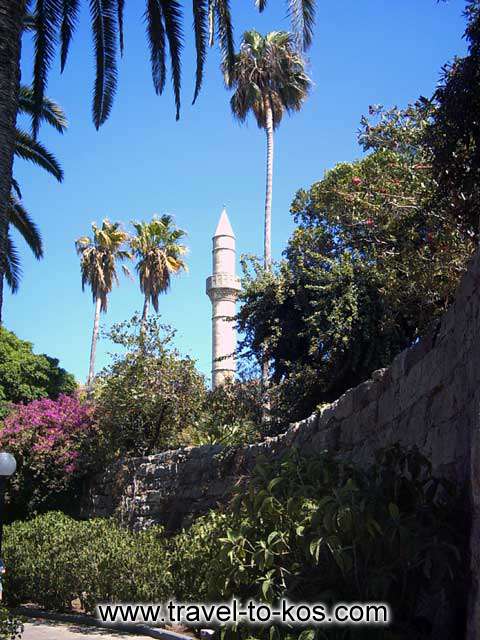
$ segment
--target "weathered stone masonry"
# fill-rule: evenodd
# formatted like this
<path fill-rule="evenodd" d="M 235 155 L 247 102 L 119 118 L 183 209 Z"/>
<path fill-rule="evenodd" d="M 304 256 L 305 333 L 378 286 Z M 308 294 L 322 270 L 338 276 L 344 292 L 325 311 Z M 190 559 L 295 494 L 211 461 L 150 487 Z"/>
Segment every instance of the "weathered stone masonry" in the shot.
<path fill-rule="evenodd" d="M 427 336 L 397 356 L 389 368 L 375 372 L 372 379 L 348 391 L 335 402 L 302 422 L 292 425 L 283 435 L 227 453 L 219 446 L 187 448 L 117 463 L 96 480 L 90 491 L 87 508 L 89 515 L 108 515 L 115 513 L 127 524 L 135 528 L 161 523 L 172 529 L 188 523 L 191 518 L 225 500 L 238 480 L 250 472 L 258 456 L 270 456 L 294 446 L 309 453 L 328 449 L 348 454 L 359 462 L 367 462 L 378 447 L 397 442 L 410 446 L 416 445 L 431 459 L 435 471 L 453 479 L 467 488 L 471 496 L 473 523 L 471 541 L 472 593 L 470 604 L 469 640 L 480 637 L 480 605 L 477 594 L 480 571 L 480 421 L 479 417 L 480 349 L 480 256 L 477 252 L 462 280 L 453 305 Z"/>

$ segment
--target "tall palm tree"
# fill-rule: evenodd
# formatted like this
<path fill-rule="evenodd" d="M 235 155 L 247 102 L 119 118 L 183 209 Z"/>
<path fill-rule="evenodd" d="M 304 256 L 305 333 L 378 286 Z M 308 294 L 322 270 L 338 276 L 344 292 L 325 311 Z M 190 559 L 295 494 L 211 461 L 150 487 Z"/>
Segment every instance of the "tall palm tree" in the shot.
<path fill-rule="evenodd" d="M 100 312 L 106 313 L 108 306 L 108 297 L 114 285 L 119 283 L 116 268 L 117 262 L 130 259 L 131 254 L 123 248 L 128 239 L 128 234 L 121 228 L 119 223 L 111 223 L 108 219 L 104 219 L 101 228 L 92 222 L 92 237 L 85 236 L 78 239 L 75 244 L 77 252 L 80 257 L 82 287 L 83 291 L 88 283 L 91 289 L 93 301 L 95 305 L 94 323 L 93 327 L 87 388 L 91 388 L 94 376 L 96 348 L 98 336 Z M 128 272 L 125 266 L 124 271 Z"/>
<path fill-rule="evenodd" d="M 264 263 L 266 270 L 271 268 L 271 228 L 274 131 L 280 124 L 284 113 L 300 110 L 307 96 L 311 83 L 305 71 L 305 63 L 296 45 L 295 38 L 292 34 L 285 32 L 272 32 L 264 36 L 253 30 L 245 33 L 240 51 L 236 56 L 232 71 L 224 64 L 223 69 L 227 86 L 235 90 L 231 99 L 231 108 L 235 117 L 244 122 L 251 111 L 255 116 L 258 126 L 266 132 L 267 140 L 267 162 L 264 231 Z"/>
<path fill-rule="evenodd" d="M 35 52 L 33 69 L 34 75 L 33 88 L 36 113 L 33 123 L 34 135 L 38 130 L 42 100 L 46 89 L 49 71 L 55 58 L 57 41 L 60 45 L 61 70 L 65 67 L 72 38 L 78 21 L 82 0 L 0 0 L 0 267 L 4 259 L 7 242 L 7 203 L 11 188 L 16 119 L 19 101 L 21 35 L 27 29 L 33 32 Z M 89 0 L 96 70 L 92 103 L 93 121 L 97 128 L 107 119 L 111 110 L 117 83 L 117 49 L 124 50 L 124 16 L 125 0 Z M 153 82 L 156 93 L 161 95 L 166 83 L 166 53 L 168 44 L 171 72 L 178 118 L 180 106 L 181 72 L 181 56 L 183 40 L 182 0 L 145 0 L 145 11 L 147 38 L 149 44 Z M 229 0 L 193 0 L 193 24 L 197 63 L 194 96 L 194 102 L 201 87 L 208 43 L 216 38 L 220 46 L 225 65 L 233 65 L 234 49 L 233 30 Z M 311 43 L 315 0 L 286 0 L 294 28 L 305 47 Z M 263 12 L 268 0 L 254 0 L 258 9 Z M 27 7 L 31 12 L 26 16 Z"/>
<path fill-rule="evenodd" d="M 163 215 L 160 219 L 155 217 L 149 222 L 132 223 L 136 234 L 130 240 L 130 246 L 134 255 L 137 259 L 136 269 L 139 277 L 140 288 L 144 296 L 144 303 L 142 317 L 142 331 L 145 326 L 149 310 L 150 302 L 158 314 L 159 298 L 160 294 L 165 293 L 170 287 L 172 275 L 188 268 L 182 258 L 187 250 L 186 246 L 178 242 L 186 236 L 186 232 L 175 227 L 171 216 Z"/>
<path fill-rule="evenodd" d="M 43 243 L 38 229 L 31 217 L 21 202 L 22 196 L 18 182 L 12 178 L 12 187 L 7 206 L 7 246 L 5 260 L 0 266 L 0 324 L 2 313 L 4 279 L 12 292 L 16 294 L 20 282 L 21 272 L 19 256 L 10 232 L 12 226 L 19 232 L 37 259 L 43 258 Z M 60 182 L 63 180 L 63 171 L 56 157 L 30 134 L 16 126 L 14 153 L 16 157 L 29 161 L 42 168 Z M 41 118 L 62 134 L 67 128 L 67 121 L 62 108 L 48 97 L 44 97 L 42 104 Z M 33 102 L 33 91 L 31 87 L 21 86 L 19 96 L 19 113 L 32 116 L 34 107 Z"/>

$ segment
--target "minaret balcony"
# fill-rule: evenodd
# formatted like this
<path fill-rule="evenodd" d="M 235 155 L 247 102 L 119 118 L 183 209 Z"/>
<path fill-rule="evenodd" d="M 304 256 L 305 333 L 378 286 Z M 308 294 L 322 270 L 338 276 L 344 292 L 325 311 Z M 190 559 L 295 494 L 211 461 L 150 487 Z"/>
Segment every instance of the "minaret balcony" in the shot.
<path fill-rule="evenodd" d="M 236 276 L 226 273 L 220 273 L 208 277 L 206 281 L 206 292 L 209 297 L 215 296 L 216 299 L 232 297 L 233 296 L 236 298 L 241 289 L 240 278 Z"/>

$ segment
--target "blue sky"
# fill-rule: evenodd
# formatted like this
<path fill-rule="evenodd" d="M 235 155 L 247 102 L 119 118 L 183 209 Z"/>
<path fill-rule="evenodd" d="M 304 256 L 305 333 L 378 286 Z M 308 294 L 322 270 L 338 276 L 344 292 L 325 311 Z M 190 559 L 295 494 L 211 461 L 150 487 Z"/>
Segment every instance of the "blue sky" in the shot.
<path fill-rule="evenodd" d="M 19 293 L 5 297 L 5 326 L 34 344 L 35 351 L 58 357 L 62 365 L 81 381 L 86 379 L 93 314 L 91 295 L 81 291 L 78 259 L 74 249 L 74 239 L 89 232 L 90 223 L 106 217 L 126 223 L 164 213 L 172 213 L 178 225 L 188 231 L 189 273 L 176 279 L 169 293 L 161 298 L 162 321 L 177 328 L 177 347 L 197 359 L 200 370 L 210 374 L 210 303 L 205 294 L 205 280 L 211 271 L 211 240 L 223 203 L 227 206 L 240 253 L 262 253 L 265 146 L 264 135 L 251 120 L 247 127 L 238 125 L 231 117 L 228 97 L 219 72 L 218 51 L 210 51 L 203 90 L 195 107 L 190 106 L 194 74 L 190 6 L 187 2 L 183 75 L 183 106 L 181 120 L 176 122 L 170 86 L 162 98 L 153 94 L 142 14 L 143 0 L 126 2 L 126 53 L 120 64 L 119 87 L 111 119 L 96 133 L 90 115 L 93 62 L 88 16 L 83 14 L 66 71 L 61 77 L 56 63 L 47 92 L 65 108 L 70 125 L 63 137 L 43 126 L 39 138 L 61 159 L 66 180 L 60 185 L 40 170 L 17 160 L 14 173 L 22 185 L 24 202 L 43 232 L 46 258 L 35 262 L 18 240 L 24 273 Z M 278 260 L 293 228 L 289 207 L 296 190 L 317 180 L 337 162 L 352 160 L 360 155 L 355 135 L 361 115 L 367 111 L 369 104 L 404 105 L 421 95 L 431 95 L 439 78 L 441 66 L 455 54 L 464 54 L 462 0 L 439 3 L 434 0 L 320 0 L 314 45 L 309 52 L 309 73 L 316 85 L 302 112 L 284 120 L 276 136 L 273 208 L 273 253 Z M 270 0 L 270 7 L 260 16 L 253 7 L 253 0 L 232 0 L 236 37 L 251 27 L 263 32 L 289 28 L 283 0 Z M 122 279 L 121 286 L 113 291 L 107 316 L 102 318 L 103 326 L 128 318 L 143 305 L 137 283 Z M 26 40 L 23 52 L 23 81 L 30 81 L 31 45 Z M 108 362 L 109 344 L 99 343 L 97 370 Z"/>

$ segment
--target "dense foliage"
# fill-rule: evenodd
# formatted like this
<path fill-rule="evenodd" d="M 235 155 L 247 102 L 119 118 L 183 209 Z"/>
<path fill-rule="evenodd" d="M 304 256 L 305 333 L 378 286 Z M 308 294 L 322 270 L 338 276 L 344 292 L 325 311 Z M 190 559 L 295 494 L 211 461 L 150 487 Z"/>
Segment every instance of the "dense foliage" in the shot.
<path fill-rule="evenodd" d="M 227 446 L 241 446 L 260 439 L 262 435 L 262 392 L 258 380 L 252 379 L 241 381 L 228 381 L 212 390 L 207 390 L 204 396 L 199 420 L 180 435 L 182 443 L 188 445 L 221 444 Z"/>
<path fill-rule="evenodd" d="M 452 618 L 452 610 L 461 603 L 462 584 L 452 577 L 460 575 L 461 565 L 459 549 L 462 545 L 462 533 L 455 527 L 457 506 L 453 488 L 432 475 L 430 464 L 416 449 L 407 451 L 395 446 L 378 452 L 374 463 L 366 470 L 339 462 L 326 453 L 313 458 L 303 458 L 294 453 L 273 464 L 259 465 L 247 491 L 240 491 L 234 503 L 234 509 L 211 580 L 217 596 L 227 600 L 231 595 L 274 603 L 283 597 L 295 602 L 323 602 L 330 605 L 340 602 L 388 602 L 392 610 L 394 621 L 388 629 L 317 630 L 318 638 L 419 638 L 438 637 L 438 630 L 450 629 L 451 637 L 458 631 L 458 620 Z M 257 629 L 255 636 L 272 637 L 271 629 Z M 277 629 L 279 638 L 293 629 Z M 448 602 L 450 606 L 439 612 L 440 604 Z M 252 629 L 246 629 L 239 634 L 248 637 Z"/>
<path fill-rule="evenodd" d="M 112 363 L 97 378 L 95 394 L 95 411 L 100 429 L 111 446 L 111 454 L 125 453 L 138 454 L 150 453 L 178 445 L 180 432 L 189 425 L 196 424 L 200 418 L 205 388 L 203 376 L 196 370 L 194 361 L 188 357 L 182 357 L 172 345 L 175 332 L 160 323 L 156 317 L 146 319 L 143 325 L 137 316 L 132 320 L 114 325 L 108 334 L 109 339 L 122 350 L 112 356 Z"/>
<path fill-rule="evenodd" d="M 468 0 L 466 9 L 467 25 L 465 36 L 468 43 L 468 52 L 465 57 L 454 59 L 452 63 L 445 66 L 442 80 L 434 96 L 436 108 L 431 126 L 428 133 L 428 141 L 432 149 L 433 161 L 433 173 L 437 182 L 437 187 L 433 195 L 433 206 L 444 208 L 457 220 L 464 225 L 465 231 L 476 237 L 479 229 L 480 211 L 480 123 L 478 117 L 480 106 L 480 0 Z"/>
<path fill-rule="evenodd" d="M 41 511 L 61 506 L 70 511 L 78 486 L 77 481 L 92 469 L 97 459 L 99 442 L 98 433 L 93 418 L 92 408 L 74 396 L 61 395 L 57 400 L 45 399 L 36 400 L 24 405 L 15 405 L 0 427 L 0 448 L 12 452 L 17 459 L 17 470 L 9 484 L 10 512 L 16 515 Z"/>
<path fill-rule="evenodd" d="M 59 366 L 59 361 L 46 355 L 33 353 L 32 344 L 20 339 L 13 333 L 0 326 L 0 415 L 5 413 L 9 403 L 26 403 L 36 399 L 47 397 L 55 399 L 61 394 L 72 394 L 76 388 L 76 383 L 74 377 Z"/>
<path fill-rule="evenodd" d="M 337 165 L 307 191 L 298 191 L 291 209 L 297 226 L 284 253 L 284 259 L 272 274 L 264 272 L 258 262 L 244 263 L 243 306 L 239 315 L 239 326 L 245 332 L 244 348 L 260 359 L 265 348 L 272 363 L 273 381 L 281 386 L 276 390 L 291 419 L 306 417 L 318 403 L 333 400 L 347 389 L 368 378 L 375 369 L 388 365 L 396 354 L 414 342 L 445 309 L 453 297 L 458 280 L 473 249 L 473 242 L 463 225 L 449 213 L 429 207 L 433 187 L 430 148 L 425 143 L 425 134 L 431 122 L 432 106 L 423 101 L 402 110 L 371 107 L 369 118 L 363 118 L 359 139 L 364 149 L 371 152 L 361 160 Z"/>
<path fill-rule="evenodd" d="M 339 462 L 327 453 L 308 459 L 293 453 L 274 463 L 258 465 L 247 491 L 242 486 L 227 512 L 214 512 L 197 520 L 189 530 L 167 538 L 158 526 L 136 534 L 120 528 L 111 520 L 77 522 L 59 513 L 50 513 L 28 522 L 17 522 L 6 528 L 5 559 L 16 570 L 7 573 L 6 591 L 11 602 L 34 601 L 47 608 L 69 608 L 73 598 L 79 598 L 86 610 L 92 611 L 97 602 L 163 602 L 171 597 L 180 601 L 219 601 L 234 595 L 269 602 L 288 596 L 292 601 L 388 601 L 394 612 L 394 625 L 361 636 L 361 630 L 341 629 L 316 629 L 318 638 L 356 638 L 423 639 L 435 637 L 436 630 L 460 624 L 454 618 L 456 604 L 462 601 L 461 558 L 459 550 L 465 545 L 460 531 L 451 524 L 463 520 L 457 509 L 457 496 L 450 485 L 434 477 L 427 461 L 416 450 L 406 451 L 396 447 L 380 452 L 367 470 Z M 276 628 L 276 633 L 268 629 L 254 631 L 254 636 L 299 636 L 300 629 Z M 236 637 L 248 636 L 253 630 L 237 629 Z"/>
<path fill-rule="evenodd" d="M 204 583 L 206 566 L 213 562 L 215 545 L 215 522 L 224 522 L 221 515 L 209 517 L 207 526 L 201 519 L 186 533 L 181 533 L 172 538 L 165 537 L 162 528 L 155 526 L 140 532 L 130 532 L 111 520 L 76 521 L 60 512 L 50 512 L 29 521 L 18 521 L 8 526 L 5 533 L 4 552 L 6 565 L 15 569 L 6 573 L 5 588 L 9 603 L 34 602 L 47 609 L 69 610 L 73 600 L 78 598 L 86 611 L 93 613 L 97 602 L 163 602 L 174 593 L 180 598 L 196 597 L 206 593 Z"/>

